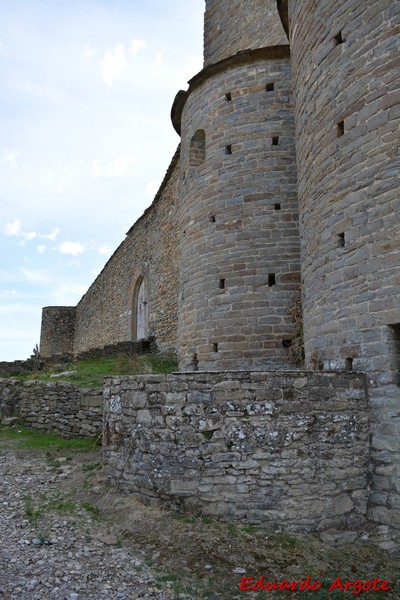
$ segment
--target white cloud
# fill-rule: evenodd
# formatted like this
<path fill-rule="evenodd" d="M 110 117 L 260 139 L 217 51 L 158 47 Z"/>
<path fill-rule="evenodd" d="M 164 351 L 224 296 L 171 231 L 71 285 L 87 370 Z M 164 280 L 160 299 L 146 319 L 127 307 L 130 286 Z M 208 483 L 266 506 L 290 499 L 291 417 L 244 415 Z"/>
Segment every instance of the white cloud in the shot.
<path fill-rule="evenodd" d="M 145 48 L 148 46 L 148 42 L 145 40 L 141 40 L 136 38 L 132 40 L 131 47 L 130 49 L 132 54 L 136 57 L 140 51 L 140 50 Z"/>
<path fill-rule="evenodd" d="M 4 229 L 4 233 L 7 235 L 12 236 L 16 236 L 20 235 L 21 229 L 21 222 L 19 219 L 15 219 L 10 223 L 6 223 L 6 225 Z"/>
<path fill-rule="evenodd" d="M 128 63 L 123 45 L 120 43 L 116 45 L 115 50 L 108 50 L 105 52 L 103 60 L 101 64 L 101 75 L 104 82 L 111 88 L 116 80 L 120 79 L 128 67 Z"/>
<path fill-rule="evenodd" d="M 45 254 L 46 248 L 46 246 L 42 245 L 38 245 L 36 248 L 38 253 L 41 254 Z"/>
<path fill-rule="evenodd" d="M 98 251 L 101 256 L 102 255 L 111 255 L 111 254 L 113 250 L 110 246 L 106 245 L 103 245 L 98 248 Z"/>
<path fill-rule="evenodd" d="M 60 244 L 59 248 L 59 252 L 62 254 L 70 254 L 76 256 L 84 252 L 85 248 L 81 243 L 77 242 L 64 242 Z"/>
<path fill-rule="evenodd" d="M 16 158 L 17 154 L 15 152 L 8 150 L 3 151 L 3 156 L 2 161 L 8 163 L 9 163 L 15 172 L 18 168 L 18 164 Z"/>
<path fill-rule="evenodd" d="M 51 234 L 41 235 L 39 235 L 39 237 L 44 239 L 48 239 L 52 241 L 55 241 L 57 236 L 60 231 L 60 229 L 56 228 L 55 230 L 54 228 Z"/>
<path fill-rule="evenodd" d="M 21 234 L 25 237 L 23 238 L 28 241 L 36 238 L 37 236 L 36 232 L 34 231 L 30 232 L 23 233 Z"/>

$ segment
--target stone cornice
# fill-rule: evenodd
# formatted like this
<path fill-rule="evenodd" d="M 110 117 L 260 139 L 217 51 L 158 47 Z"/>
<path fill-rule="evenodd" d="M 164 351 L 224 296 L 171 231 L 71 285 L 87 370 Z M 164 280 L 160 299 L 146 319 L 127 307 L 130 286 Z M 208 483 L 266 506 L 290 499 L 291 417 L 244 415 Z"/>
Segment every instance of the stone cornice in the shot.
<path fill-rule="evenodd" d="M 234 67 L 240 66 L 262 60 L 288 58 L 290 57 L 290 49 L 289 45 L 281 45 L 277 46 L 270 46 L 252 50 L 250 49 L 239 52 L 234 55 L 208 66 L 189 80 L 189 87 L 187 91 L 181 90 L 177 93 L 171 109 L 171 118 L 173 126 L 177 133 L 181 136 L 181 120 L 182 112 L 186 102 L 192 91 L 208 79 L 214 75 Z"/>

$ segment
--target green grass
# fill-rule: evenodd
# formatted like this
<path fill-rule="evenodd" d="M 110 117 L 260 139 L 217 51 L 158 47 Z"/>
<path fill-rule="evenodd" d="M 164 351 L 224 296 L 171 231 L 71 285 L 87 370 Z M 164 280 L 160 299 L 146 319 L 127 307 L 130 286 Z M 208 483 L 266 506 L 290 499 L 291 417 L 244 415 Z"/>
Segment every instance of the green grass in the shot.
<path fill-rule="evenodd" d="M 30 429 L 22 425 L 16 425 L 12 426 L 0 426 L 0 442 L 9 440 L 15 443 L 17 448 L 44 451 L 56 451 L 54 452 L 67 451 L 78 452 L 93 451 L 96 446 L 96 440 L 89 438 L 67 439 L 52 433 L 45 433 Z M 49 460 L 53 460 L 51 454 L 48 454 Z"/>
<path fill-rule="evenodd" d="M 103 384 L 103 380 L 105 376 L 116 376 L 146 374 L 166 374 L 171 373 L 177 370 L 178 366 L 175 360 L 168 356 L 161 355 L 157 353 L 151 353 L 143 355 L 137 355 L 130 357 L 124 355 L 111 357 L 104 357 L 81 360 L 68 364 L 58 365 L 33 373 L 17 376 L 16 378 L 23 381 L 31 380 L 44 381 L 65 381 L 73 383 L 77 386 L 91 388 L 102 388 Z M 77 372 L 67 376 L 57 377 L 51 377 L 51 375 L 68 371 L 75 371 Z"/>
<path fill-rule="evenodd" d="M 99 508 L 89 503 L 81 503 L 81 507 L 87 512 L 96 520 L 100 520 L 101 516 L 101 512 L 100 512 Z"/>

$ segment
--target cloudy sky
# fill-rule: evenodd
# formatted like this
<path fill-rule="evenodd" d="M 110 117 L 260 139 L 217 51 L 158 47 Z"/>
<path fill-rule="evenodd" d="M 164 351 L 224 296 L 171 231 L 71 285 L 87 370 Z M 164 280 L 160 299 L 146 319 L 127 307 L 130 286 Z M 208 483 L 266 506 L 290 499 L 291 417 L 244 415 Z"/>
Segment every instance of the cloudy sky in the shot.
<path fill-rule="evenodd" d="M 76 304 L 124 237 L 129 228 L 151 202 L 162 180 L 179 140 L 171 125 L 169 114 L 175 94 L 202 67 L 202 28 L 204 4 L 201 0 L 0 0 L 0 181 L 0 360 L 27 359 L 40 336 L 41 310 L 43 306 Z"/>

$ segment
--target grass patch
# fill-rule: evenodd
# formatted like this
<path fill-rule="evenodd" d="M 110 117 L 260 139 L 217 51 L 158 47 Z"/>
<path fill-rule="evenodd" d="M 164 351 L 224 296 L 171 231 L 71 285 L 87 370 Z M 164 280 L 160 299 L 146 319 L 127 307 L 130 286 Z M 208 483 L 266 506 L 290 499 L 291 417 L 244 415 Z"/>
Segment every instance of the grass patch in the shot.
<path fill-rule="evenodd" d="M 38 507 L 34 506 L 33 500 L 31 496 L 29 495 L 28 495 L 24 497 L 24 511 L 27 518 L 31 521 L 36 522 L 41 515 L 41 511 Z"/>
<path fill-rule="evenodd" d="M 101 512 L 100 512 L 99 508 L 89 503 L 81 503 L 81 507 L 87 512 L 96 520 L 100 520 L 101 516 Z"/>
<path fill-rule="evenodd" d="M 9 440 L 15 443 L 16 447 L 22 449 L 45 451 L 54 451 L 58 452 L 63 451 L 87 452 L 95 450 L 96 440 L 89 438 L 73 438 L 67 439 L 51 433 L 40 432 L 36 430 L 28 428 L 22 425 L 14 425 L 12 426 L 0 426 L 0 441 L 5 441 Z M 48 453 L 49 460 L 52 461 L 51 453 Z"/>
<path fill-rule="evenodd" d="M 104 376 L 118 376 L 144 374 L 166 374 L 174 372 L 178 369 L 178 365 L 176 361 L 169 356 L 163 355 L 156 353 L 149 354 L 137 355 L 130 357 L 124 355 L 108 357 L 102 357 L 89 359 L 79 360 L 69 364 L 57 365 L 32 373 L 18 376 L 15 378 L 22 381 L 33 380 L 39 381 L 68 382 L 73 383 L 77 386 L 96 389 L 102 388 Z M 68 375 L 58 375 L 70 371 L 76 371 Z"/>

